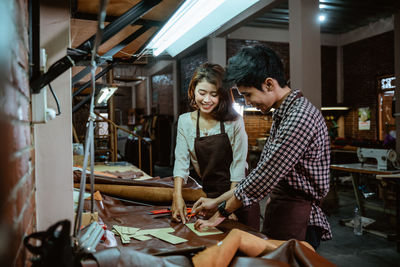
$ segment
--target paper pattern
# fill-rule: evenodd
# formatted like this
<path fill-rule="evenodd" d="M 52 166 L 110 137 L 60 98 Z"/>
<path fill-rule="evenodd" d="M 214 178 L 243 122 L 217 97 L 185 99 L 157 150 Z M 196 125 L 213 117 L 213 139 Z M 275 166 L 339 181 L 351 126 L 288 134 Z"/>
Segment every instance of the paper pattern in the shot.
<path fill-rule="evenodd" d="M 222 234 L 223 232 L 218 229 L 214 227 L 208 227 L 204 228 L 201 232 L 196 230 L 194 227 L 194 223 L 186 223 L 188 224 L 184 224 L 197 235 L 200 236 L 204 236 L 211 235 Z"/>
<path fill-rule="evenodd" d="M 187 241 L 187 240 L 177 236 L 170 234 L 175 231 L 172 227 L 166 228 L 162 228 L 148 229 L 140 230 L 140 228 L 129 227 L 125 226 L 113 225 L 113 232 L 121 237 L 121 242 L 124 244 L 130 243 L 131 238 L 141 241 L 145 241 L 151 239 L 154 237 L 172 244 L 179 244 Z"/>

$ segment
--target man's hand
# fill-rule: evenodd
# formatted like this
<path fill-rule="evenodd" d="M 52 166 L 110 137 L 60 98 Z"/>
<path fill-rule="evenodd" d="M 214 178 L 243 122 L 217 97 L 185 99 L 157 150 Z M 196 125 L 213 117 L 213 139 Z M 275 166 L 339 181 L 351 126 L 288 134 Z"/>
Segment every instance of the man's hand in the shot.
<path fill-rule="evenodd" d="M 205 220 L 200 219 L 195 222 L 194 227 L 196 230 L 201 231 L 203 229 L 207 227 L 213 227 L 217 226 L 226 219 L 224 217 L 217 212 L 210 218 L 211 219 Z"/>
<path fill-rule="evenodd" d="M 216 208 L 218 204 L 217 199 L 207 198 L 202 197 L 193 205 L 192 212 L 193 213 L 197 213 L 203 216 L 204 216 L 207 211 L 211 210 Z"/>
<path fill-rule="evenodd" d="M 184 225 L 188 220 L 187 211 L 185 202 L 182 196 L 175 196 L 174 194 L 171 210 L 171 215 L 173 220 L 177 222 L 182 222 Z"/>

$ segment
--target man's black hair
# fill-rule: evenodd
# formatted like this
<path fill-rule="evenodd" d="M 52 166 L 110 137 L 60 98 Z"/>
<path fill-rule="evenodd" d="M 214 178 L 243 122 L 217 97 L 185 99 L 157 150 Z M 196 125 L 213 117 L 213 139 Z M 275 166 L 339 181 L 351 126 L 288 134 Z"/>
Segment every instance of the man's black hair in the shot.
<path fill-rule="evenodd" d="M 255 46 L 250 46 L 242 48 L 237 54 L 229 59 L 224 82 L 226 87 L 230 87 L 234 85 L 239 86 L 254 87 L 261 91 L 262 91 L 261 85 L 268 76 L 276 80 L 281 87 L 285 87 L 287 84 L 285 78 L 284 68 L 280 58 L 271 48 L 261 45 L 257 45 Z"/>

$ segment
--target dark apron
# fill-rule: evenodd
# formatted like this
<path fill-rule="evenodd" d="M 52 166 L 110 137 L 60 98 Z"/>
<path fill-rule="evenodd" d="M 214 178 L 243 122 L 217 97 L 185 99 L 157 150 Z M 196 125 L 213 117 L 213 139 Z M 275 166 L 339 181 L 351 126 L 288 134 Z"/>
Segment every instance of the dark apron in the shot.
<path fill-rule="evenodd" d="M 297 239 L 298 240 L 305 240 L 307 227 L 311 210 L 311 200 L 304 196 L 304 192 L 291 188 L 283 179 L 273 189 L 270 195 L 270 202 L 266 207 L 262 232 L 270 238 L 281 240 Z"/>
<path fill-rule="evenodd" d="M 194 142 L 195 153 L 198 161 L 203 189 L 209 198 L 215 198 L 230 190 L 231 186 L 230 175 L 230 166 L 233 160 L 233 154 L 231 145 L 228 136 L 225 132 L 224 123 L 220 121 L 221 134 L 200 137 L 199 122 L 200 112 L 198 112 L 196 126 L 196 138 Z M 260 211 L 258 203 L 249 207 L 242 208 L 235 212 L 240 222 L 259 230 L 259 219 Z"/>

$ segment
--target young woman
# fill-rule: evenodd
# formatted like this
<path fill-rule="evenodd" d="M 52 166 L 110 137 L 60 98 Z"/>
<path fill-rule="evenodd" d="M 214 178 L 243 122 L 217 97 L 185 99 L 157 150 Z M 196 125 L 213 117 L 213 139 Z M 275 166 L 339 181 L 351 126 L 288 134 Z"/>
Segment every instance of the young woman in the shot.
<path fill-rule="evenodd" d="M 232 99 L 229 90 L 222 88 L 222 81 L 224 74 L 224 70 L 219 64 L 204 63 L 197 68 L 189 84 L 188 96 L 195 111 L 180 115 L 178 123 L 175 153 L 174 176 L 174 191 L 172 207 L 172 218 L 177 222 L 187 223 L 186 205 L 182 195 L 182 183 L 185 183 L 189 175 L 189 168 L 191 163 L 202 184 L 204 192 L 211 198 L 218 197 L 235 186 L 245 175 L 248 146 L 246 134 L 242 117 L 235 112 L 232 106 Z M 240 221 L 259 230 L 259 204 L 236 213 Z"/>

